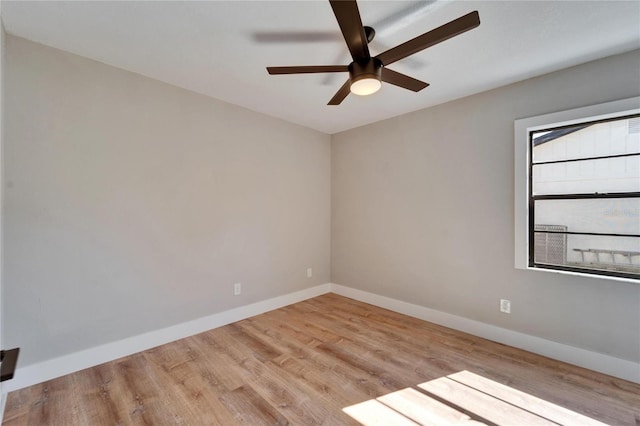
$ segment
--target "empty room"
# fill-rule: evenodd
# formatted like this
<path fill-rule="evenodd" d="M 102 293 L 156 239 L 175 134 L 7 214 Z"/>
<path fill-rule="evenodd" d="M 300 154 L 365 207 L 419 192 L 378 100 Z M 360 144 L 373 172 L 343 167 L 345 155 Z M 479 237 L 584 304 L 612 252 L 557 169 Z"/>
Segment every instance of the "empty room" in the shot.
<path fill-rule="evenodd" d="M 0 424 L 5 425 L 450 425 L 640 425 L 640 1 L 397 1 L 393 0 L 225 1 L 1 1 L 0 41 L 0 222 Z"/>

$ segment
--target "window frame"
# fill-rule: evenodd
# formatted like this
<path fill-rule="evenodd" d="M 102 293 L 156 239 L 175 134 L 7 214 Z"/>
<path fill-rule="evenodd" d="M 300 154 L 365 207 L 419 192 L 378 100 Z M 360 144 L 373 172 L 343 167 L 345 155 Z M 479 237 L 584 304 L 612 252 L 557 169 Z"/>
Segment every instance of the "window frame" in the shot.
<path fill-rule="evenodd" d="M 515 184 L 514 191 L 515 259 L 515 268 L 520 269 L 531 270 L 574 275 L 611 280 L 640 283 L 640 279 L 629 276 L 629 274 L 550 265 L 536 266 L 531 256 L 531 245 L 534 243 L 530 226 L 531 217 L 533 210 L 531 203 L 531 159 L 532 151 L 530 136 L 532 132 L 575 125 L 586 122 L 607 121 L 617 118 L 640 113 L 640 96 L 631 98 L 575 109 L 515 120 L 514 124 Z"/>

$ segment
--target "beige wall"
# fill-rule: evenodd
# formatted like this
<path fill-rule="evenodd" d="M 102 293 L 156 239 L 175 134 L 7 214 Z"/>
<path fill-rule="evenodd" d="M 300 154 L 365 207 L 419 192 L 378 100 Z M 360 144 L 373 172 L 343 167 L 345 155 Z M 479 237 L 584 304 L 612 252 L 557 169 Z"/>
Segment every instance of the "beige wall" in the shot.
<path fill-rule="evenodd" d="M 329 136 L 22 39 L 7 36 L 6 88 L 5 193 L 5 345 L 22 347 L 20 367 L 44 360 L 316 285 L 329 282 L 330 194 L 330 140 Z M 233 297 L 233 283 L 243 282 L 243 295 Z M 313 267 L 313 278 L 306 278 L 307 267 Z"/>
<path fill-rule="evenodd" d="M 636 362 L 640 362 L 640 285 L 542 272 L 515 270 L 514 265 L 514 167 L 513 130 L 516 119 L 636 96 L 640 93 L 640 52 L 636 51 L 579 66 L 335 135 L 332 140 L 332 282 L 570 345 Z M 508 315 L 499 313 L 499 298 L 511 299 L 512 313 Z"/>

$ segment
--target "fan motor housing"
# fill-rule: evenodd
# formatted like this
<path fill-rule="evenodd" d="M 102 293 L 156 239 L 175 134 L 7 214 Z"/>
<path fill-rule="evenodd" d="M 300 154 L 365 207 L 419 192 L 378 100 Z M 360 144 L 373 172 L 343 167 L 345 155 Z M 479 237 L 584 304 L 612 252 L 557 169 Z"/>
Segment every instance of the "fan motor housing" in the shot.
<path fill-rule="evenodd" d="M 369 59 L 368 61 L 360 61 L 362 62 L 355 61 L 349 64 L 348 68 L 349 72 L 350 80 L 352 84 L 357 81 L 363 79 L 367 78 L 376 79 L 380 82 L 382 72 L 381 72 L 383 65 L 381 61 L 374 57 Z"/>

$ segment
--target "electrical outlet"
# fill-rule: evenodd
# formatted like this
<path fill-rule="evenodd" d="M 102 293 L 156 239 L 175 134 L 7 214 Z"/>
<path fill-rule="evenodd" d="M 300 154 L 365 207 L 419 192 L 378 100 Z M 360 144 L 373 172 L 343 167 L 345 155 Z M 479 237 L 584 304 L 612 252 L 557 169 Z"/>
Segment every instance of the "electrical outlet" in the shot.
<path fill-rule="evenodd" d="M 234 295 L 236 296 L 241 294 L 242 288 L 240 287 L 242 287 L 241 283 L 235 283 L 234 286 Z"/>
<path fill-rule="evenodd" d="M 510 314 L 511 310 L 510 300 L 504 299 L 500 299 L 500 311 L 504 313 Z"/>
<path fill-rule="evenodd" d="M 311 278 L 313 275 L 313 273 L 312 268 L 307 268 L 307 278 Z"/>

